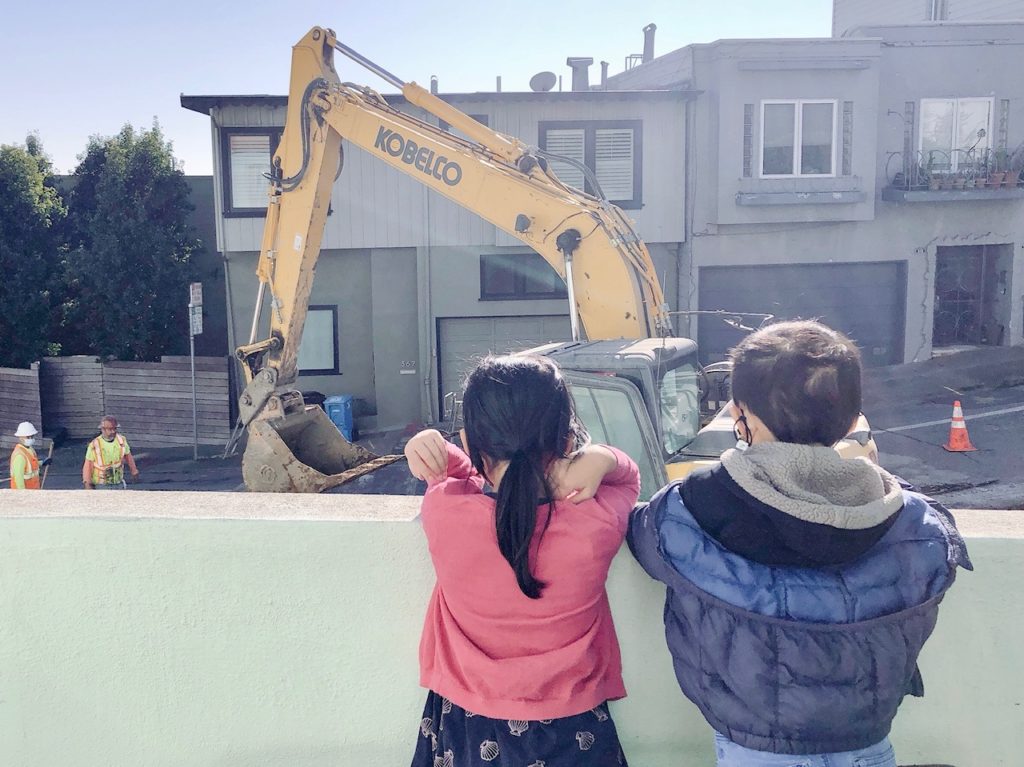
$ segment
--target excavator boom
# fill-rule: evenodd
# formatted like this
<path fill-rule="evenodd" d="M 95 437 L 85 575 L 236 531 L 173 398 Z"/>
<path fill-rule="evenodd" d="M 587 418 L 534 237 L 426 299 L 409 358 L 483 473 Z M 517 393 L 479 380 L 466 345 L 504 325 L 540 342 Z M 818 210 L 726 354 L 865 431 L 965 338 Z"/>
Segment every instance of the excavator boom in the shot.
<path fill-rule="evenodd" d="M 257 272 L 260 285 L 249 343 L 236 350 L 248 384 L 240 400 L 240 418 L 249 429 L 249 442 L 243 462 L 243 476 L 249 489 L 296 491 L 323 490 L 376 457 L 347 443 L 318 408 L 306 408 L 299 393 L 291 390 L 298 373 L 297 359 L 333 184 L 342 159 L 342 138 L 483 218 L 539 253 L 567 283 L 573 335 L 591 340 L 672 335 L 666 304 L 648 251 L 623 213 L 604 199 L 563 185 L 549 168 L 547 154 L 484 126 L 414 83 L 405 83 L 340 43 L 332 30 L 315 27 L 294 47 L 286 126 L 273 160 L 269 203 Z M 406 100 L 462 132 L 468 141 L 394 108 L 373 89 L 341 82 L 332 62 L 336 50 L 364 65 L 402 91 Z M 265 339 L 257 340 L 259 317 L 269 291 L 271 330 Z M 581 166 L 596 190 L 599 186 L 589 170 Z"/>

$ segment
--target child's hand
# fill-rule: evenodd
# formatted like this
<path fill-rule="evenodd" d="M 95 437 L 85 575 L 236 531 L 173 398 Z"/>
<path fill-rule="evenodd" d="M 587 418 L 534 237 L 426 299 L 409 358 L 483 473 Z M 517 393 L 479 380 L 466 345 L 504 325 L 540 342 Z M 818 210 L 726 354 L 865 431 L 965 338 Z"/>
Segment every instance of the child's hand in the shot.
<path fill-rule="evenodd" d="M 617 459 L 611 451 L 601 445 L 590 445 L 576 452 L 570 457 L 554 461 L 549 468 L 548 475 L 556 500 L 570 500 L 574 503 L 580 503 L 594 497 L 606 474 L 613 470 L 617 464 Z"/>
<path fill-rule="evenodd" d="M 410 439 L 405 447 L 404 452 L 407 459 L 410 471 L 414 477 L 429 482 L 437 482 L 445 479 L 447 475 L 448 463 L 447 443 L 438 430 L 428 429 L 420 432 Z"/>

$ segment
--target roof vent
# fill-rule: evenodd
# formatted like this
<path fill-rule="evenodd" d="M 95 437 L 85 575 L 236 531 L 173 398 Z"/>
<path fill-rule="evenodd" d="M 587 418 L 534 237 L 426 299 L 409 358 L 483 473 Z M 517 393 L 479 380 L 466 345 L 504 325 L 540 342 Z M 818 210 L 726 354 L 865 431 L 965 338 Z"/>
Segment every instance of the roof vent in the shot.
<path fill-rule="evenodd" d="M 655 32 L 657 28 L 653 22 L 643 28 L 644 36 L 644 45 L 642 57 L 642 63 L 651 62 L 654 58 L 654 44 Z"/>
<path fill-rule="evenodd" d="M 594 61 L 592 57 L 567 57 L 566 64 L 572 68 L 572 91 L 589 91 L 589 67 Z"/>

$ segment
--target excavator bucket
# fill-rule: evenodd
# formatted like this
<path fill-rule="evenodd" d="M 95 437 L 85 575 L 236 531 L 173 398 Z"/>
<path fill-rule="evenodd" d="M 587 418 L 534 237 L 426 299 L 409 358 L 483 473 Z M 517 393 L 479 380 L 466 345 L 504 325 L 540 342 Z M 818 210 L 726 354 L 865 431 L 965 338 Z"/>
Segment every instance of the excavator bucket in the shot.
<path fill-rule="evenodd" d="M 248 490 L 258 492 L 321 492 L 401 459 L 399 455 L 379 456 L 346 440 L 324 411 L 316 406 L 307 406 L 302 410 L 277 419 L 259 419 L 251 422 L 248 429 L 248 440 L 242 462 L 243 480 Z"/>

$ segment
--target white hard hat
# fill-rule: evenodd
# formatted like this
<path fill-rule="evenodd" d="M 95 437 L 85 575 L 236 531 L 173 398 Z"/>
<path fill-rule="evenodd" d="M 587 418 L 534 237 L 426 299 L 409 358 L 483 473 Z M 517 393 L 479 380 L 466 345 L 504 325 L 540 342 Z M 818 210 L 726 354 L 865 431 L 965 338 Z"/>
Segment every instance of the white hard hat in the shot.
<path fill-rule="evenodd" d="M 20 423 L 14 435 L 18 437 L 29 437 L 38 434 L 37 430 L 32 423 L 27 421 Z"/>

